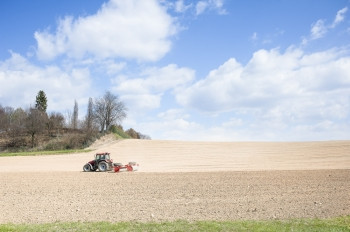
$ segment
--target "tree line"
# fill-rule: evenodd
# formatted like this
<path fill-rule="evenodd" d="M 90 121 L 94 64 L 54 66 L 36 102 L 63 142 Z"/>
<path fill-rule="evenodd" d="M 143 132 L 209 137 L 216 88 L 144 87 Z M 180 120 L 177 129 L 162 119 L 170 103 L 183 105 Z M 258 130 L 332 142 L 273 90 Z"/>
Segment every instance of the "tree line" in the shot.
<path fill-rule="evenodd" d="M 101 97 L 95 99 L 89 98 L 87 110 L 84 120 L 79 120 L 79 109 L 77 101 L 75 99 L 73 112 L 68 111 L 66 116 L 59 112 L 47 112 L 48 100 L 44 91 L 40 90 L 36 96 L 34 108 L 31 106 L 25 110 L 20 107 L 15 109 L 9 106 L 4 107 L 0 105 L 0 145 L 4 148 L 24 148 L 29 147 L 33 148 L 43 144 L 47 145 L 42 149 L 58 149 L 82 147 L 86 146 L 103 133 L 111 131 L 115 133 L 124 133 L 123 136 L 132 138 L 145 139 L 151 138 L 138 132 L 131 128 L 125 132 L 120 124 L 127 116 L 127 109 L 124 103 L 115 95 L 108 91 Z M 62 136 L 67 134 L 70 136 Z M 65 138 L 66 142 L 62 142 Z"/>

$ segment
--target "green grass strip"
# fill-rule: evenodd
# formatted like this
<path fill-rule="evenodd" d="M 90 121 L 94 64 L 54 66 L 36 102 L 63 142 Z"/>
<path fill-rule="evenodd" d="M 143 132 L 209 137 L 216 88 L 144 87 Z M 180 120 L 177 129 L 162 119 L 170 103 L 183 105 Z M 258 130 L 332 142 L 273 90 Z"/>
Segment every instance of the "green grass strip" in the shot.
<path fill-rule="evenodd" d="M 33 156 L 50 155 L 64 154 L 79 153 L 86 153 L 91 151 L 93 150 L 85 149 L 77 149 L 75 150 L 66 150 L 48 151 L 40 151 L 24 152 L 20 152 L 10 153 L 4 152 L 6 153 L 0 153 L 0 157 L 4 157 L 19 156 Z"/>
<path fill-rule="evenodd" d="M 0 232 L 7 231 L 5 232 L 14 231 L 18 232 L 25 231 L 33 232 L 42 231 L 72 231 L 124 231 L 145 231 L 160 232 L 167 231 L 171 232 L 180 231 L 203 231 L 207 232 L 228 231 L 262 231 L 266 232 L 285 231 L 304 231 L 331 232 L 350 231 L 350 216 L 347 216 L 330 219 L 304 219 L 282 220 L 256 221 L 226 221 L 222 222 L 214 221 L 206 221 L 190 222 L 181 220 L 172 222 L 150 222 L 146 223 L 136 222 L 121 222 L 117 223 L 101 222 L 61 222 L 42 224 L 4 224 L 0 225 Z"/>

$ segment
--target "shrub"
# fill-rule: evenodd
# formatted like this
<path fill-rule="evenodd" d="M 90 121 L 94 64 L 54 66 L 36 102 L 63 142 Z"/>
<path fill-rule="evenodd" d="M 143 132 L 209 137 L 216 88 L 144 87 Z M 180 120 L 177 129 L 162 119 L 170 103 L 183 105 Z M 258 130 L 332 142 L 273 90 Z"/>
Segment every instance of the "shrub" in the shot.
<path fill-rule="evenodd" d="M 130 136 L 125 132 L 124 131 L 122 126 L 118 125 L 112 125 L 109 130 L 110 132 L 115 134 L 120 138 L 130 138 Z"/>

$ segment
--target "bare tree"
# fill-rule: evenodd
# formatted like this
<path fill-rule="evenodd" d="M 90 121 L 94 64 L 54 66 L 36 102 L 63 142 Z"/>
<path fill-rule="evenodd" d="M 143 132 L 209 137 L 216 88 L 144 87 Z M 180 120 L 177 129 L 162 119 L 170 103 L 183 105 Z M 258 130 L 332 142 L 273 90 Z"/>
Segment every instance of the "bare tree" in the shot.
<path fill-rule="evenodd" d="M 100 130 L 102 133 L 105 129 L 105 118 L 106 108 L 103 97 L 98 99 L 96 99 L 94 105 L 93 104 L 94 117 L 96 121 L 100 126 Z"/>
<path fill-rule="evenodd" d="M 7 137 L 5 144 L 6 147 L 15 147 L 24 146 L 25 144 L 25 139 L 23 135 L 24 135 L 25 131 L 25 122 L 27 115 L 25 111 L 21 108 L 17 108 L 15 111 L 12 107 L 6 107 L 4 108 L 0 106 L 0 135 Z"/>
<path fill-rule="evenodd" d="M 9 129 L 7 133 L 10 139 L 9 144 L 7 145 L 14 147 L 26 146 L 26 142 L 24 136 L 25 132 L 27 115 L 25 111 L 21 108 L 18 108 L 10 113 L 12 114 L 8 116 L 12 119 L 10 119 Z"/>
<path fill-rule="evenodd" d="M 71 110 L 66 110 L 65 113 L 65 127 L 68 128 L 72 128 L 72 114 Z"/>
<path fill-rule="evenodd" d="M 52 136 L 52 132 L 53 130 L 57 130 L 56 133 L 59 134 L 59 130 L 63 128 L 64 124 L 64 116 L 60 113 L 57 112 L 53 112 L 49 114 L 48 119 L 46 126 L 48 131 L 49 136 Z"/>
<path fill-rule="evenodd" d="M 101 131 L 103 131 L 108 130 L 111 125 L 115 123 L 119 123 L 124 119 L 126 118 L 126 110 L 127 110 L 123 102 L 121 102 L 117 96 L 107 91 L 103 97 L 95 100 L 94 109 L 94 115 L 97 122 L 99 123 Z"/>
<path fill-rule="evenodd" d="M 94 116 L 93 113 L 93 101 L 91 97 L 90 97 L 88 102 L 88 106 L 87 113 L 85 119 L 85 125 L 87 130 L 90 131 L 92 129 L 93 125 Z"/>
<path fill-rule="evenodd" d="M 8 131 L 7 130 L 8 124 L 7 115 L 5 109 L 6 108 L 3 108 L 0 104 L 0 132 Z"/>
<path fill-rule="evenodd" d="M 31 137 L 31 143 L 33 148 L 35 144 L 35 136 L 39 133 L 44 129 L 44 123 L 47 119 L 46 120 L 47 114 L 38 109 L 34 108 L 30 108 L 27 113 L 26 126 L 27 132 Z"/>
<path fill-rule="evenodd" d="M 3 130 L 6 131 L 8 131 L 10 129 L 12 122 L 12 120 L 14 112 L 14 108 L 6 106 L 7 107 L 2 108 L 3 114 L 1 122 Z"/>
<path fill-rule="evenodd" d="M 22 108 L 17 108 L 13 113 L 11 119 L 12 124 L 16 124 L 19 128 L 20 127 L 24 128 L 25 126 L 26 113 Z"/>
<path fill-rule="evenodd" d="M 105 101 L 106 105 L 106 130 L 109 130 L 109 127 L 114 123 L 119 123 L 124 119 L 126 118 L 126 108 L 124 104 L 124 103 L 119 100 L 118 96 L 112 94 L 108 91 L 107 91 L 104 96 Z"/>

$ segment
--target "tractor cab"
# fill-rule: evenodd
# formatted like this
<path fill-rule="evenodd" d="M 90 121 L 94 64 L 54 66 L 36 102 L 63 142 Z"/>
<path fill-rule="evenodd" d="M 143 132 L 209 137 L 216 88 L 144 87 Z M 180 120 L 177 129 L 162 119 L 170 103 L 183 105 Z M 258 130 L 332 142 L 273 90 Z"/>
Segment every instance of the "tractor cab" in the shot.
<path fill-rule="evenodd" d="M 110 158 L 110 153 L 98 153 L 96 154 L 95 155 L 95 161 L 98 162 L 102 160 L 113 162 L 112 161 Z"/>

